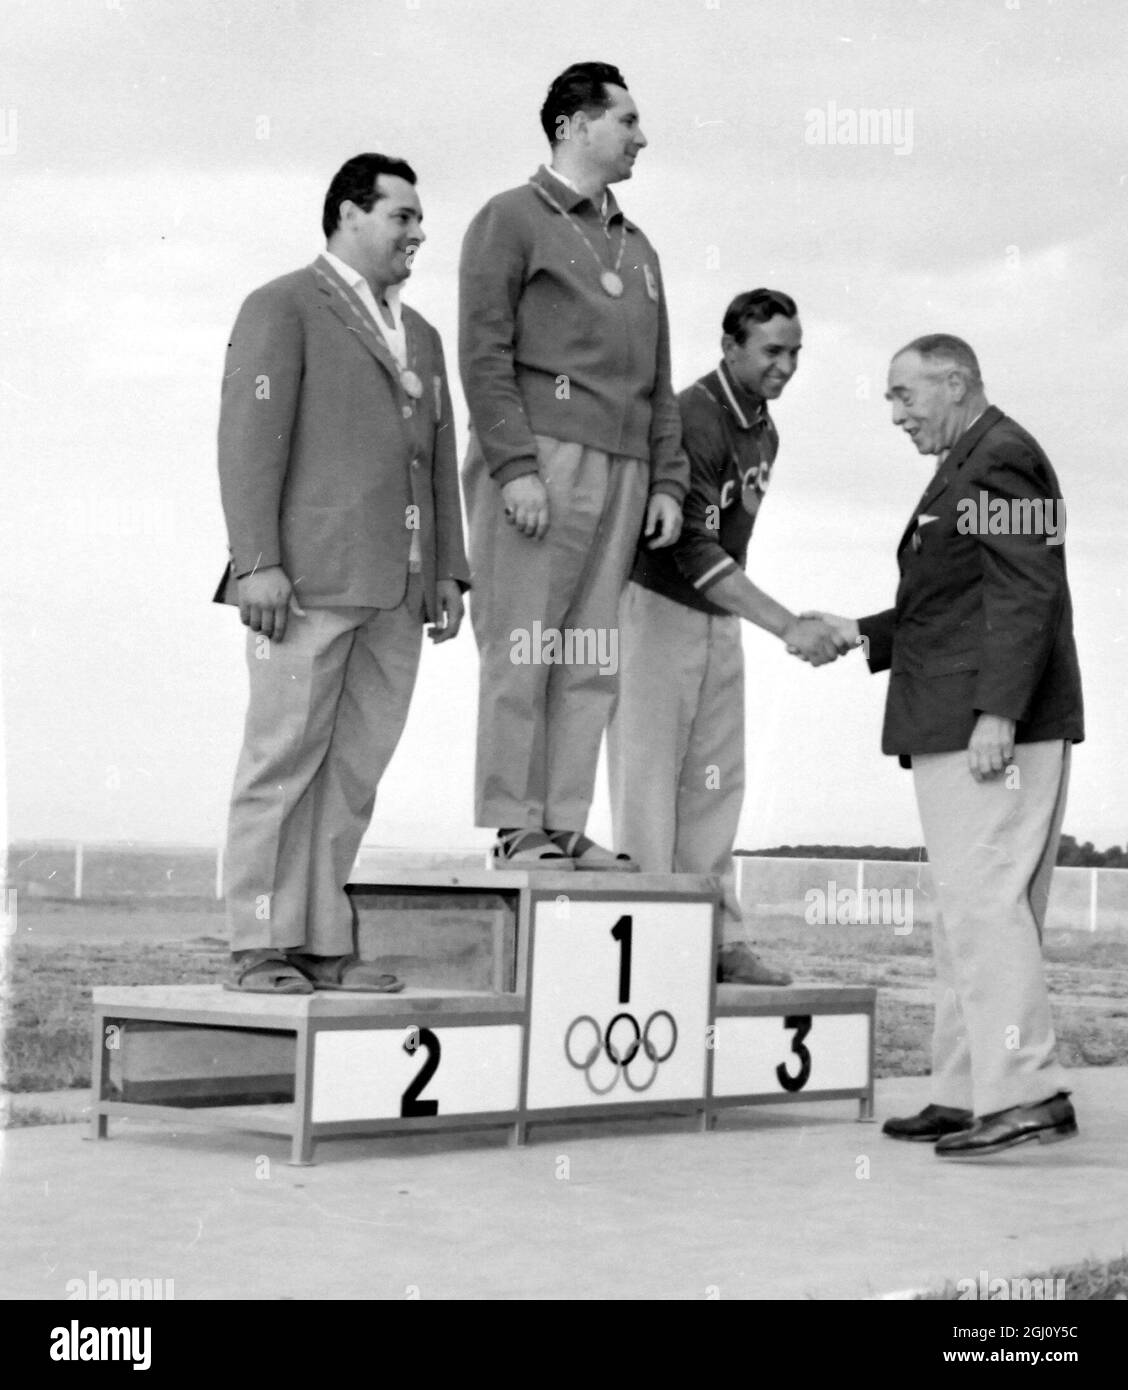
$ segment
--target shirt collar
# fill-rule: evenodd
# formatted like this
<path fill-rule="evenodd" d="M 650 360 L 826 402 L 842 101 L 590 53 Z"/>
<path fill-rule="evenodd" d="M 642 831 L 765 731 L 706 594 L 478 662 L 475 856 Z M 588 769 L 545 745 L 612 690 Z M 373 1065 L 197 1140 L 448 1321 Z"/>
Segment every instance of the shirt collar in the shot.
<path fill-rule="evenodd" d="M 552 184 L 561 185 L 571 193 L 571 198 L 564 200 L 564 206 L 571 212 L 582 202 L 588 202 L 595 206 L 593 200 L 579 191 L 571 180 L 548 165 L 542 164 L 533 179 L 552 194 L 559 197 L 559 187 L 554 188 Z M 623 216 L 613 195 L 609 189 L 605 189 L 601 206 L 597 209 L 604 221 L 609 222 Z M 542 173 L 549 176 L 547 180 L 539 177 Z"/>
<path fill-rule="evenodd" d="M 977 422 L 981 419 L 989 407 L 985 406 L 965 427 L 965 430 L 961 433 L 960 438 L 972 429 Z M 937 463 L 938 467 L 944 464 L 954 445 L 942 451 L 937 456 Z"/>
<path fill-rule="evenodd" d="M 769 419 L 765 399 L 747 390 L 738 383 L 732 375 L 726 362 L 722 359 L 716 374 L 724 394 L 741 427 L 745 429 L 762 428 Z"/>
<path fill-rule="evenodd" d="M 320 254 L 349 286 L 359 293 L 363 287 L 374 300 L 375 297 L 364 275 L 332 252 L 324 249 Z M 391 310 L 394 319 L 398 322 L 401 313 L 399 301 L 402 285 L 396 284 L 388 287 L 385 293 L 385 299 Z"/>

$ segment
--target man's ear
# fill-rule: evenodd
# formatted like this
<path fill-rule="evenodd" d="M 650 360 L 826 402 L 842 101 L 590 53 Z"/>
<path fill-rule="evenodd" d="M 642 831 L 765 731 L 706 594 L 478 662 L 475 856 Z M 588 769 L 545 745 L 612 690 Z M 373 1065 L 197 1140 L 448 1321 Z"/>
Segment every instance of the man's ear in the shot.
<path fill-rule="evenodd" d="M 727 357 L 729 351 L 737 345 L 734 336 L 727 333 L 723 333 L 721 341 L 722 354 Z"/>
<path fill-rule="evenodd" d="M 948 374 L 947 379 L 952 400 L 956 403 L 961 403 L 965 400 L 968 393 L 968 384 L 964 375 L 956 370 L 952 370 Z"/>

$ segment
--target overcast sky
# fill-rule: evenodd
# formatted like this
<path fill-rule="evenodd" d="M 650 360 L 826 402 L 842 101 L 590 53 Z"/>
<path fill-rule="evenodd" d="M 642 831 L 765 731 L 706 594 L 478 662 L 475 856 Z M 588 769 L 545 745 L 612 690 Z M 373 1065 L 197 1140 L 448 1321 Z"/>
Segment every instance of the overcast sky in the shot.
<path fill-rule="evenodd" d="M 882 394 L 889 355 L 921 332 L 955 331 L 978 349 L 990 399 L 1033 431 L 1056 466 L 1068 504 L 1068 547 L 1089 737 L 1076 754 L 1066 831 L 1102 845 L 1127 841 L 1128 681 L 1125 440 L 1128 435 L 1124 102 L 1126 9 L 1120 0 L 812 0 L 595 0 L 536 7 L 523 0 L 24 0 L 6 0 L 0 73 L 3 508 L 2 683 L 11 836 L 214 843 L 221 838 L 245 704 L 242 629 L 234 612 L 208 603 L 227 554 L 214 460 L 223 349 L 239 303 L 255 286 L 306 263 L 321 249 L 320 206 L 330 176 L 362 149 L 404 156 L 417 168 L 428 237 L 404 296 L 437 327 L 455 364 L 458 248 L 467 222 L 489 195 L 524 181 L 547 153 L 536 115 L 551 77 L 577 59 L 609 60 L 623 69 L 651 143 L 616 196 L 659 249 L 669 296 L 677 388 L 716 365 L 722 309 L 736 291 L 764 284 L 797 298 L 806 339 L 801 370 L 774 409 L 782 449 L 749 555 L 752 579 L 786 604 L 861 615 L 892 603 L 897 537 L 932 468 L 890 424 Z M 910 777 L 878 751 L 886 677 L 869 677 L 859 654 L 817 672 L 788 657 L 777 640 L 746 626 L 749 786 L 739 843 L 919 842 Z M 462 848 L 490 840 L 471 825 L 477 657 L 468 625 L 458 642 L 425 652 L 410 724 L 379 795 L 370 843 Z M 848 143 L 851 112 L 888 112 L 884 143 Z M 609 833 L 602 795 L 590 828 Z"/>

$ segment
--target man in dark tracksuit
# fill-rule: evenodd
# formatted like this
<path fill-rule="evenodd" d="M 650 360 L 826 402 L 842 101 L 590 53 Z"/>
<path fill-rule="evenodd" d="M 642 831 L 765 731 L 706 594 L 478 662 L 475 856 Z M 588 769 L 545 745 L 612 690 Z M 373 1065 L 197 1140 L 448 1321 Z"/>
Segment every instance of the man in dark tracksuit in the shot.
<path fill-rule="evenodd" d="M 788 984 L 790 977 L 765 965 L 749 947 L 733 884 L 733 849 L 744 793 L 744 713 L 741 617 L 769 631 L 814 665 L 833 659 L 844 646 L 821 620 L 799 619 L 752 584 L 744 572 L 748 544 L 777 453 L 778 437 L 767 404 L 779 396 L 797 367 L 802 335 L 795 303 L 786 294 L 760 289 L 737 296 L 724 315 L 721 364 L 679 396 L 683 444 L 690 461 L 691 477 L 681 538 L 670 550 L 639 548 L 621 609 L 622 671 L 618 705 L 608 733 L 609 763 L 616 847 L 637 859 L 643 871 L 721 875 L 726 887 L 719 979 L 733 983 Z"/>

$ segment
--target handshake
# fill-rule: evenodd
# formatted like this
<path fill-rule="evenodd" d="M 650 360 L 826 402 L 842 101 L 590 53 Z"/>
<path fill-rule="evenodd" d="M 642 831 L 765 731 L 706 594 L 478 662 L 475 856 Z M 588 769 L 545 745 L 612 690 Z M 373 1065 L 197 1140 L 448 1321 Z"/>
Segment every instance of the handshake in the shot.
<path fill-rule="evenodd" d="M 855 620 L 819 611 L 805 611 L 781 634 L 789 653 L 814 666 L 820 666 L 833 661 L 852 648 L 862 645 L 863 641 Z"/>

